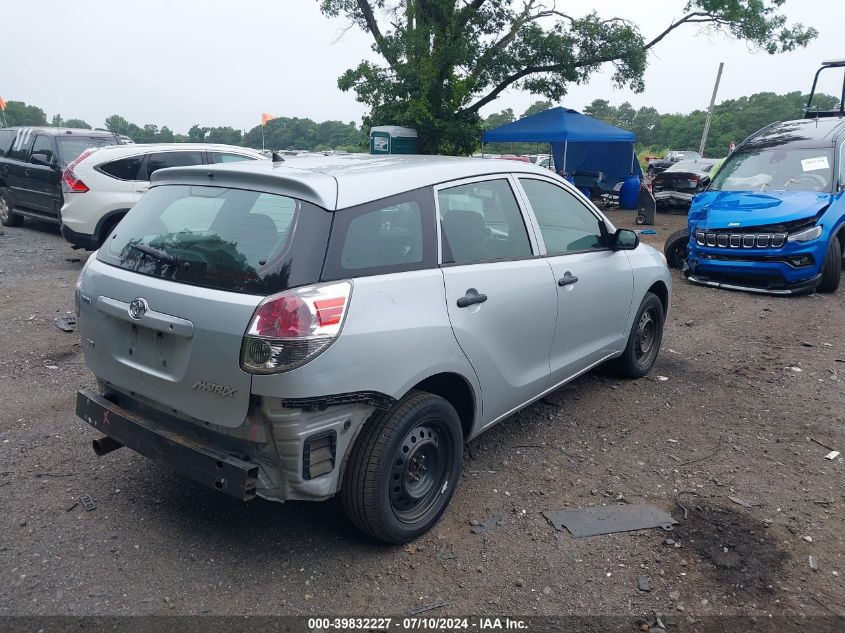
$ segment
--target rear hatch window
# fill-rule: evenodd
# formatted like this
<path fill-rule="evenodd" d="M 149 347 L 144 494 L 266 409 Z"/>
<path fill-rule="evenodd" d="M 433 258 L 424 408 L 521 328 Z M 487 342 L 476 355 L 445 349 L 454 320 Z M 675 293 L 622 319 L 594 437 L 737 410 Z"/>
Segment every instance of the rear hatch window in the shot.
<path fill-rule="evenodd" d="M 66 165 L 72 162 L 88 149 L 114 145 L 118 143 L 117 139 L 113 136 L 83 136 L 75 135 L 57 136 L 61 160 L 62 164 Z"/>
<path fill-rule="evenodd" d="M 262 295 L 273 294 L 294 287 L 319 281 L 331 224 L 331 213 L 309 203 L 281 195 L 247 190 L 206 186 L 169 185 L 152 188 L 131 210 L 99 251 L 98 260 L 141 274 L 203 287 Z"/>

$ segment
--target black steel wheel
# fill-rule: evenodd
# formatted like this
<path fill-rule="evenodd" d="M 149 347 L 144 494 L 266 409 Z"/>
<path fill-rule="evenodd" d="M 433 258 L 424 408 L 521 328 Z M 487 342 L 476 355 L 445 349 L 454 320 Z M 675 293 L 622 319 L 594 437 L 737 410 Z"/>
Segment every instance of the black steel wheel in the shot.
<path fill-rule="evenodd" d="M 649 292 L 644 296 L 636 315 L 628 339 L 626 347 L 621 356 L 608 362 L 608 368 L 613 373 L 622 377 L 637 378 L 644 376 L 649 372 L 657 358 L 662 341 L 663 330 L 665 317 L 665 309 L 660 299 L 654 294 Z"/>
<path fill-rule="evenodd" d="M 457 484 L 463 455 L 463 434 L 460 419 L 453 406 L 441 396 L 419 391 L 410 393 L 385 414 L 366 423 L 354 445 L 344 474 L 341 495 L 344 508 L 351 522 L 363 531 L 385 542 L 398 544 L 410 541 L 430 529 L 445 511 Z"/>

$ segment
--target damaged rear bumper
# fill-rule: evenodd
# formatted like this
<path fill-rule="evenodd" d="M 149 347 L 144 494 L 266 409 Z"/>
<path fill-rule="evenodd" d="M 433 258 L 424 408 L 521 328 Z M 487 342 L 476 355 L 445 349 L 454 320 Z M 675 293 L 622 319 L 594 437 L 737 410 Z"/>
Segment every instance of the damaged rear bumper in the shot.
<path fill-rule="evenodd" d="M 149 419 L 144 419 L 113 403 L 91 390 L 83 388 L 77 392 L 76 414 L 98 431 L 154 461 L 167 466 L 200 483 L 242 500 L 255 498 L 259 469 L 257 465 L 197 443 Z"/>

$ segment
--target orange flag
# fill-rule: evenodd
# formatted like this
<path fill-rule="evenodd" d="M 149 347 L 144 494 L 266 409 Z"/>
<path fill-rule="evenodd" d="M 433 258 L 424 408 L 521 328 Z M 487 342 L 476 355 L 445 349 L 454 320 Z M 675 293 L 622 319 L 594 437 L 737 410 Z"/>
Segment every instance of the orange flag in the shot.
<path fill-rule="evenodd" d="M 262 120 L 262 126 L 266 125 L 267 122 L 276 118 L 275 116 L 267 113 L 262 113 L 261 122 Z"/>
<path fill-rule="evenodd" d="M 6 111 L 6 102 L 0 96 L 0 110 Z"/>

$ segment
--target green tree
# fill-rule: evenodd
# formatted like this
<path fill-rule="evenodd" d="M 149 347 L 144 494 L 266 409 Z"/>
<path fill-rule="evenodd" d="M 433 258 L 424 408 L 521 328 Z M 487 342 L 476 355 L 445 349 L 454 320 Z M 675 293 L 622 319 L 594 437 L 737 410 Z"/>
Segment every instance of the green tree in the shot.
<path fill-rule="evenodd" d="M 498 113 L 490 114 L 484 121 L 482 126 L 486 129 L 493 129 L 505 125 L 514 121 L 515 117 L 512 108 L 508 108 Z"/>
<path fill-rule="evenodd" d="M 6 110 L 4 111 L 5 119 L 9 126 L 47 126 L 47 121 L 46 115 L 43 110 L 35 106 L 28 105 L 24 102 L 18 101 L 8 101 Z"/>
<path fill-rule="evenodd" d="M 64 120 L 64 126 L 69 128 L 86 129 L 91 129 L 91 125 L 89 125 L 85 120 L 73 118 L 71 119 Z"/>
<path fill-rule="evenodd" d="M 424 153 L 468 153 L 476 146 L 483 125 L 478 112 L 508 88 L 519 88 L 558 102 L 572 83 L 583 83 L 604 64 L 612 64 L 614 83 L 642 92 L 649 51 L 676 29 L 690 24 L 733 37 L 772 54 L 805 46 L 817 32 L 800 24 L 790 25 L 779 11 L 785 0 L 685 0 L 682 16 L 649 42 L 636 24 L 618 17 L 601 17 L 596 10 L 581 17 L 569 16 L 543 0 L 318 0 L 322 12 L 329 17 L 343 16 L 372 35 L 374 49 L 384 63 L 363 62 L 342 74 L 337 83 L 343 91 L 354 91 L 358 100 L 369 107 L 364 127 L 381 124 L 409 125 L 418 129 L 420 150 Z"/>
<path fill-rule="evenodd" d="M 551 101 L 539 100 L 530 106 L 523 114 L 521 118 L 525 118 L 529 116 L 543 112 L 555 107 Z"/>

